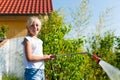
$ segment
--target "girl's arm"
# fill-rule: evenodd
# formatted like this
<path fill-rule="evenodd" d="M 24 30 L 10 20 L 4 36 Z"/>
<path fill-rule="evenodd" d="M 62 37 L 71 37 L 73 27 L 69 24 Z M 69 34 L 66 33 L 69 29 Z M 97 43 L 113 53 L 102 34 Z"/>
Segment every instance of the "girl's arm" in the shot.
<path fill-rule="evenodd" d="M 26 58 L 28 61 L 34 62 L 35 60 L 35 62 L 38 61 L 46 60 L 50 60 L 54 58 L 54 55 L 53 54 L 47 55 L 43 55 L 43 57 L 32 55 L 32 48 L 30 43 L 26 38 L 24 41 L 24 45 Z"/>

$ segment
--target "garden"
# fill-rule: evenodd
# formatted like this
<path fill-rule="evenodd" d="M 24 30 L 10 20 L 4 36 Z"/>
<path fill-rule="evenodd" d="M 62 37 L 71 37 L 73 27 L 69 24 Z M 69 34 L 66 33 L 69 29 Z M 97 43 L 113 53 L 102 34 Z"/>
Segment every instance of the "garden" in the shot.
<path fill-rule="evenodd" d="M 60 12 L 62 11 L 55 11 L 50 15 L 48 20 L 42 20 L 43 23 L 41 31 L 38 36 L 40 38 L 43 40 L 44 44 L 43 43 L 44 50 L 43 50 L 45 54 L 49 54 L 54 53 L 56 56 L 56 57 L 55 60 L 46 62 L 45 65 L 45 76 L 46 80 L 110 80 L 110 79 L 106 73 L 99 64 L 95 62 L 92 57 L 87 54 L 77 54 L 75 53 L 83 52 L 87 51 L 93 54 L 95 54 L 101 58 L 105 61 L 120 69 L 120 51 L 119 53 L 120 47 L 120 38 L 119 36 L 115 36 L 114 32 L 111 30 L 106 30 L 107 24 L 106 18 L 108 18 L 109 12 L 112 10 L 110 9 L 106 9 L 99 18 L 97 25 L 94 27 L 96 27 L 96 31 L 93 31 L 91 35 L 82 35 L 86 30 L 87 26 L 88 28 L 90 17 L 91 19 L 90 13 L 88 7 L 88 0 L 82 0 L 81 4 L 80 5 L 75 12 L 72 13 L 72 17 L 74 25 L 70 23 L 66 23 L 64 17 L 64 15 Z M 10 75 L 6 74 L 5 73 L 2 77 L 2 80 L 23 80 L 23 78 L 18 78 L 15 76 L 11 74 Z M 74 54 L 70 56 L 58 56 L 56 55 L 60 55 L 61 54 Z M 70 31 L 74 29 L 76 30 L 73 32 Z M 75 36 L 75 38 L 70 37 L 72 36 Z M 78 33 L 77 34 L 77 35 L 74 34 Z"/>

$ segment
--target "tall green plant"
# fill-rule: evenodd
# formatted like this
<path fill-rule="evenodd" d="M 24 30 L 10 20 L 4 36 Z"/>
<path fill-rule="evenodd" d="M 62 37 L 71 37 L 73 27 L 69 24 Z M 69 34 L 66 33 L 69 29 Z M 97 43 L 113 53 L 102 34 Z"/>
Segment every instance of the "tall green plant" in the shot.
<path fill-rule="evenodd" d="M 86 33 L 86 29 L 89 22 L 90 16 L 91 15 L 90 12 L 88 4 L 89 4 L 89 0 L 81 0 L 81 1 L 80 5 L 79 5 L 70 11 L 72 11 L 71 17 L 72 19 L 73 24 L 72 22 L 73 28 L 77 34 L 76 33 L 76 37 L 81 37 L 82 36 L 85 31 Z"/>
<path fill-rule="evenodd" d="M 92 53 L 97 55 L 101 58 L 103 58 L 101 59 L 113 65 L 115 65 L 116 62 L 114 61 L 115 57 L 115 55 L 113 51 L 114 45 L 114 34 L 113 34 L 109 32 L 105 32 L 104 35 L 105 36 L 96 36 L 90 37 L 92 38 L 88 40 L 90 40 L 90 45 L 92 49 L 91 53 L 92 51 Z M 93 61 L 92 64 L 94 64 L 94 68 L 93 71 L 95 72 L 93 76 L 95 78 L 92 80 L 98 80 L 96 79 L 103 80 L 108 80 L 109 79 L 105 72 L 103 70 L 99 65 L 95 65 Z M 91 68 L 93 67 L 92 65 Z"/>
<path fill-rule="evenodd" d="M 65 25 L 63 21 L 64 17 L 62 16 L 57 12 L 53 12 L 50 16 L 48 20 L 44 22 L 42 27 L 41 32 L 39 36 L 43 41 L 44 42 L 43 47 L 44 45 L 44 50 L 43 50 L 45 54 L 49 54 L 54 53 L 55 55 L 64 54 L 68 54 L 78 52 L 80 47 L 83 46 L 83 40 L 81 38 L 74 40 L 68 40 L 64 39 L 65 34 L 67 34 L 71 29 L 71 25 Z M 74 80 L 72 79 L 77 80 L 79 79 L 83 80 L 81 79 L 85 76 L 82 72 L 82 69 L 81 69 L 85 61 L 84 60 L 85 56 L 83 55 L 74 55 L 70 57 L 61 56 L 57 57 L 56 58 L 54 61 L 50 61 L 46 63 L 46 70 L 45 68 L 46 74 L 46 78 L 49 80 L 70 80 L 68 79 Z"/>
<path fill-rule="evenodd" d="M 94 53 L 96 54 L 104 60 L 109 63 L 114 65 L 115 61 L 114 63 L 115 55 L 113 53 L 114 44 L 115 40 L 114 40 L 115 38 L 114 33 L 112 31 L 108 30 L 105 29 L 105 28 L 107 24 L 105 24 L 106 20 L 106 18 L 110 10 L 108 9 L 105 11 L 106 12 L 101 15 L 103 16 L 100 16 L 98 23 L 96 27 L 96 31 L 94 32 L 97 32 L 93 35 L 92 36 L 90 39 L 89 37 L 89 41 L 88 41 L 90 45 L 91 51 L 94 55 Z M 95 75 L 90 75 L 94 78 L 91 80 L 99 80 L 97 79 L 102 80 L 107 80 L 109 79 L 105 72 L 103 70 L 99 65 L 94 65 L 94 68 L 92 71 L 95 73 L 91 73 Z M 93 67 L 93 65 L 89 67 L 93 68 L 91 67 Z M 93 62 L 90 63 L 94 64 Z"/>

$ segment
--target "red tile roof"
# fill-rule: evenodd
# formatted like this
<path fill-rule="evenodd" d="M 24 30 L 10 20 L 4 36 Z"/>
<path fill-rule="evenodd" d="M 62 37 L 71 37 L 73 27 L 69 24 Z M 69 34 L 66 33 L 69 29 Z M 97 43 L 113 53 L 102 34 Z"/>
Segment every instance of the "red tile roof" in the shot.
<path fill-rule="evenodd" d="M 52 4 L 52 0 L 0 0 L 0 15 L 7 15 L 14 14 L 12 15 L 17 14 L 23 14 L 21 15 L 28 14 L 48 14 L 52 12 L 53 10 Z"/>

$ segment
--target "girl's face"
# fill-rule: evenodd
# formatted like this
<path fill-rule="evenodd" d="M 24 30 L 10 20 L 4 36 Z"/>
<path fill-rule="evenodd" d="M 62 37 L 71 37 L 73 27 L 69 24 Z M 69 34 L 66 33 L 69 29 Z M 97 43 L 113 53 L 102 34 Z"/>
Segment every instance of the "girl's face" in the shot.
<path fill-rule="evenodd" d="M 31 25 L 26 29 L 28 29 L 28 33 L 32 36 L 37 36 L 38 32 L 39 34 L 40 29 L 40 25 L 36 22 L 34 21 L 32 25 Z"/>

